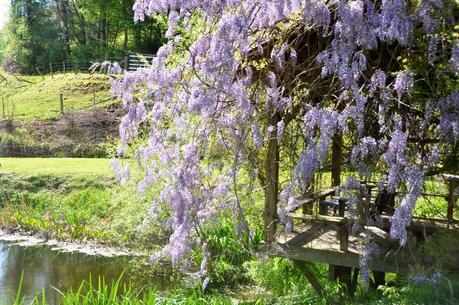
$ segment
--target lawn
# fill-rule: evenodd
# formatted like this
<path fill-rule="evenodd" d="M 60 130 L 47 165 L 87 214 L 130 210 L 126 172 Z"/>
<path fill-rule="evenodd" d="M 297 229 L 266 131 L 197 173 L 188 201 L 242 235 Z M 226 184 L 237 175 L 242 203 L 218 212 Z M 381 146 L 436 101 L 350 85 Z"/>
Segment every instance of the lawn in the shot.
<path fill-rule="evenodd" d="M 1 80 L 0 87 L 0 96 L 4 104 L 4 117 L 3 116 L 3 106 L 0 114 L 2 118 L 12 118 L 17 120 L 50 119 L 60 116 L 60 94 L 62 94 L 64 99 L 64 112 L 83 110 L 89 109 L 93 107 L 95 94 L 96 107 L 104 107 L 117 102 L 111 98 L 111 84 L 107 75 L 100 74 L 78 73 L 57 74 L 42 76 L 16 76 L 0 73 L 5 77 L 7 81 Z"/>
<path fill-rule="evenodd" d="M 0 173 L 8 173 L 34 175 L 93 175 L 110 177 L 114 175 L 109 163 L 109 159 L 92 159 L 70 158 L 0 158 L 0 165 L 1 163 Z"/>

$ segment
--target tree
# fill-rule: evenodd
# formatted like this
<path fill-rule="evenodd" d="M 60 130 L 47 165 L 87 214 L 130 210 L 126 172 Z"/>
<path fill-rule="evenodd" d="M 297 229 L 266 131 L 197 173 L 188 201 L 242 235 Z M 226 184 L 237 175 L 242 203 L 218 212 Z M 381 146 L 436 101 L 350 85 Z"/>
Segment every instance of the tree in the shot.
<path fill-rule="evenodd" d="M 38 1 L 26 0 L 14 0 L 10 8 L 10 18 L 5 30 L 5 60 L 9 66 L 13 65 L 24 72 L 35 73 L 37 68 L 48 70 L 49 63 L 61 62 L 67 59 L 77 63 L 124 57 L 128 52 L 155 53 L 164 42 L 165 18 L 158 15 L 147 19 L 143 22 L 135 24 L 133 20 L 132 1 L 128 0 L 93 1 L 83 0 L 42 0 Z"/>
<path fill-rule="evenodd" d="M 441 159 L 453 158 L 457 163 L 448 171 L 457 172 L 459 103 L 457 69 L 457 43 L 453 39 L 454 18 L 458 9 L 452 1 L 354 0 L 350 1 L 293 0 L 285 1 L 192 1 L 159 1 L 137 0 L 134 5 L 135 19 L 139 21 L 157 12 L 169 14 L 168 44 L 160 49 L 151 69 L 127 73 L 113 84 L 128 111 L 120 126 L 120 155 L 139 133 L 139 126 L 148 121 L 151 133 L 147 144 L 138 150 L 138 161 L 145 170 L 145 177 L 139 184 L 140 191 L 160 182 L 164 185 L 150 212 L 153 218 L 162 210 L 169 210 L 172 233 L 168 244 L 159 255 L 168 255 L 178 264 L 199 239 L 201 226 L 230 207 L 244 228 L 244 211 L 241 203 L 246 195 L 238 177 L 244 170 L 260 180 L 265 195 L 264 222 L 266 241 L 273 242 L 279 221 L 289 226 L 290 220 L 286 213 L 299 205 L 298 198 L 324 163 L 330 148 L 344 138 L 351 147 L 347 154 L 359 176 L 342 183 L 350 191 L 350 206 L 355 212 L 355 224 L 365 224 L 369 219 L 369 213 L 351 192 L 359 186 L 356 179 L 373 180 L 385 173 L 389 191 L 404 187 L 407 193 L 398 206 L 392 220 L 391 236 L 399 240 L 402 247 L 406 242 L 406 227 L 410 221 L 425 176 L 434 169 L 445 165 Z M 119 179 L 125 181 L 130 171 L 114 160 Z M 281 166 L 290 173 L 289 183 L 281 184 L 279 174 Z M 197 29 L 200 35 L 192 41 L 189 34 Z M 293 163 L 279 157 L 292 155 Z"/>
<path fill-rule="evenodd" d="M 11 2 L 10 13 L 10 17 L 5 27 L 5 59 L 7 59 L 16 66 L 27 72 L 34 71 L 35 67 L 39 65 L 44 61 L 48 62 L 53 59 L 62 59 L 62 51 L 56 51 L 62 49 L 62 45 L 57 39 L 59 30 L 56 25 L 56 20 L 52 13 L 52 5 L 50 1 L 46 0 L 39 1 L 23 0 L 16 0 Z"/>

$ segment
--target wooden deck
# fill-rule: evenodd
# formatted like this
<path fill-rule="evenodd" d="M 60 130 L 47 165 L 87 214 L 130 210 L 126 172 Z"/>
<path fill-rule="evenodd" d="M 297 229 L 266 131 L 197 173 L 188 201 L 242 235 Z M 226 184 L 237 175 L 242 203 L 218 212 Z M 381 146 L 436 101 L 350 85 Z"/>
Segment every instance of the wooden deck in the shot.
<path fill-rule="evenodd" d="M 292 232 L 280 234 L 277 240 L 278 247 L 270 252 L 271 255 L 285 257 L 291 259 L 300 261 L 324 263 L 331 265 L 359 268 L 360 241 L 358 236 L 347 236 L 347 245 L 343 245 L 343 239 L 340 235 L 340 227 L 326 222 L 317 222 L 314 224 L 304 224 L 296 225 Z M 399 249 L 395 246 L 395 242 L 390 239 L 387 233 L 377 228 L 368 228 L 373 236 L 375 241 L 380 247 L 383 253 L 378 257 L 375 257 L 369 264 L 370 269 L 374 271 L 388 272 L 392 272 L 400 274 L 407 274 L 410 262 L 409 257 L 406 253 L 406 249 Z"/>
<path fill-rule="evenodd" d="M 352 220 L 346 208 L 345 200 L 338 197 L 331 197 L 339 202 L 339 207 L 333 216 L 328 211 L 320 211 L 323 215 L 313 215 L 314 204 L 317 210 L 318 203 L 334 194 L 334 187 L 314 192 L 303 198 L 299 198 L 303 208 L 303 214 L 298 211 L 287 215 L 295 221 L 291 232 L 278 234 L 275 244 L 270 246 L 268 250 L 270 255 L 288 258 L 298 262 L 313 262 L 330 264 L 331 278 L 337 278 L 333 270 L 337 270 L 338 277 L 341 272 L 349 272 L 352 268 L 357 271 L 360 267 L 359 263 L 362 253 L 362 241 L 369 238 L 371 242 L 376 244 L 379 249 L 378 253 L 373 253 L 368 263 L 370 270 L 381 273 L 388 273 L 407 274 L 411 265 L 429 265 L 432 261 L 432 257 L 427 257 L 422 247 L 427 237 L 440 230 L 450 230 L 459 231 L 459 222 L 451 217 L 447 219 L 423 218 L 414 217 L 407 228 L 408 236 L 407 244 L 403 247 L 399 246 L 399 241 L 391 238 L 389 233 L 391 225 L 391 216 L 385 214 L 381 215 L 380 228 L 366 221 Z M 367 213 L 374 199 L 369 188 L 362 196 L 362 205 L 367 208 Z M 363 228 L 358 236 L 350 234 L 351 228 L 355 221 Z M 455 197 L 449 201 L 455 203 Z M 457 266 L 459 266 L 459 257 L 457 257 Z M 453 257 L 458 256 L 454 252 Z"/>
<path fill-rule="evenodd" d="M 296 224 L 291 232 L 279 234 L 276 241 L 277 245 L 269 250 L 270 255 L 283 257 L 298 261 L 325 263 L 334 266 L 341 266 L 355 268 L 359 268 L 360 244 L 363 237 L 363 232 L 356 236 L 349 234 L 350 228 L 350 220 L 345 217 L 336 217 L 320 215 L 316 216 L 299 214 L 289 214 L 294 218 L 306 221 Z M 411 235 L 406 247 L 400 247 L 398 241 L 391 238 L 387 231 L 389 227 L 389 217 L 383 217 L 384 225 L 383 229 L 373 226 L 364 226 L 365 231 L 370 235 L 372 241 L 378 245 L 380 252 L 370 260 L 369 267 L 372 271 L 389 272 L 400 274 L 407 274 L 411 265 L 427 261 L 419 249 L 421 244 L 416 237 L 439 229 L 447 230 L 448 229 L 459 230 L 459 224 L 447 224 L 441 220 L 427 220 L 415 218 L 407 229 Z"/>

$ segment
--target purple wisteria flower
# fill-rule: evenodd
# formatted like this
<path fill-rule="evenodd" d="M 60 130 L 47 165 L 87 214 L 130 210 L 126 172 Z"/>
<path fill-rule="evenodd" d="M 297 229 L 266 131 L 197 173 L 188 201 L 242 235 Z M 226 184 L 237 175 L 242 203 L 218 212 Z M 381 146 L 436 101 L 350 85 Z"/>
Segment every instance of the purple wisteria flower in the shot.
<path fill-rule="evenodd" d="M 394 87 L 394 88 L 398 95 L 399 99 L 401 98 L 402 94 L 406 93 L 410 93 L 412 89 L 414 84 L 414 80 L 413 73 L 410 71 L 401 71 L 403 72 L 399 72 L 395 80 Z"/>
<path fill-rule="evenodd" d="M 170 257 L 175 265 L 186 263 L 185 258 L 196 245 L 206 242 L 197 238 L 196 229 L 209 220 L 220 216 L 222 208 L 234 210 L 233 217 L 239 221 L 242 200 L 252 195 L 235 196 L 247 187 L 238 181 L 237 175 L 246 163 L 259 164 L 268 142 L 263 138 L 276 139 L 282 152 L 288 140 L 284 135 L 288 117 L 293 117 L 292 136 L 296 125 L 303 131 L 304 148 L 289 169 L 292 179 L 280 187 L 279 217 L 289 229 L 291 223 L 286 213 L 298 207 L 298 195 L 303 193 L 317 171 L 323 166 L 335 136 L 344 132 L 351 159 L 365 176 L 371 176 L 373 168 L 387 169 L 388 190 L 392 192 L 404 185 L 410 190 L 398 206 L 392 221 L 391 235 L 403 244 L 407 241 L 405 228 L 410 222 L 413 208 L 422 186 L 424 168 L 418 164 L 432 165 L 444 151 L 444 143 L 456 143 L 459 138 L 459 118 L 458 94 L 454 93 L 438 101 L 432 101 L 423 119 L 408 116 L 400 106 L 417 102 L 406 103 L 418 76 L 409 71 L 392 71 L 393 67 L 381 66 L 374 56 L 380 47 L 405 51 L 411 46 L 415 28 L 428 42 L 428 60 L 435 64 L 444 58 L 438 37 L 439 16 L 443 16 L 441 1 L 363 0 L 344 1 L 302 0 L 273 1 L 243 0 L 222 1 L 204 0 L 136 0 L 133 8 L 135 21 L 139 22 L 156 13 L 168 14 L 167 44 L 160 48 L 150 68 L 131 72 L 120 71 L 115 65 L 113 72 L 122 72 L 124 77 L 112 81 L 114 92 L 123 102 L 126 112 L 120 123 L 120 146 L 118 152 L 121 156 L 140 133 L 140 127 L 148 129 L 149 137 L 137 152 L 136 158 L 145 170 L 145 177 L 139 182 L 138 190 L 144 192 L 153 185 L 161 185 L 161 189 L 149 213 L 155 222 L 162 206 L 170 216 L 166 222 L 172 233 L 168 244 L 157 257 Z M 437 147 L 429 147 L 430 154 L 418 154 L 408 140 L 408 134 L 430 133 L 442 141 Z M 271 40 L 266 33 L 277 33 L 297 22 L 300 37 L 316 37 L 318 45 L 296 44 L 293 36 L 286 40 Z M 202 34 L 189 44 L 185 53 L 180 43 L 182 28 L 191 30 L 197 17 L 202 17 Z M 352 217 L 360 217 L 356 208 L 362 185 L 356 180 L 349 179 L 342 190 L 349 194 Z M 364 240 L 361 261 L 363 270 L 374 250 L 369 240 Z M 113 163 L 119 179 L 125 184 L 130 172 L 118 163 Z M 450 62 L 453 69 L 458 70 L 459 49 L 456 44 L 452 49 Z M 315 70 L 320 76 L 303 84 L 297 75 L 314 77 Z M 368 114 L 376 111 L 373 131 Z M 274 114 L 280 117 L 277 124 L 269 123 Z M 202 282 L 204 290 L 209 281 L 206 276 Z M 215 158 L 215 151 L 224 153 Z M 289 90 L 298 85 L 299 90 Z M 363 277 L 368 277 L 367 268 Z"/>
<path fill-rule="evenodd" d="M 409 278 L 410 280 L 419 285 L 426 284 L 434 285 L 438 285 L 441 281 L 443 277 L 442 273 L 441 273 L 437 271 L 430 275 L 427 274 L 423 272 L 418 273 L 410 275 Z"/>
<path fill-rule="evenodd" d="M 451 57 L 450 61 L 452 68 L 453 71 L 455 72 L 459 72 L 459 43 L 456 43 L 455 47 L 454 45 L 451 51 Z"/>
<path fill-rule="evenodd" d="M 437 128 L 438 132 L 445 142 L 454 143 L 459 142 L 459 92 L 453 92 L 447 97 L 439 101 L 438 106 L 441 114 L 440 118 L 440 122 Z"/>

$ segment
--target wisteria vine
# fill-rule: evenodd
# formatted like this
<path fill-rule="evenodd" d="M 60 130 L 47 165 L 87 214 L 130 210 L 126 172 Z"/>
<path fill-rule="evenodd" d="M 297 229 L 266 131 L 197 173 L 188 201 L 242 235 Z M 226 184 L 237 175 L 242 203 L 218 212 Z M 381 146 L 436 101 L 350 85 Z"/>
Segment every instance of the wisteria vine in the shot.
<path fill-rule="evenodd" d="M 447 152 L 449 146 L 459 142 L 459 95 L 450 87 L 444 97 L 428 94 L 421 99 L 413 91 L 418 81 L 417 73 L 399 61 L 398 57 L 410 57 L 412 49 L 420 50 L 426 64 L 435 65 L 446 62 L 451 79 L 458 76 L 458 43 L 437 34 L 455 25 L 451 18 L 451 1 L 423 0 L 410 3 L 402 0 L 332 0 L 262 0 L 137 0 L 134 5 L 135 19 L 139 22 L 156 13 L 167 14 L 169 18 L 168 43 L 159 50 L 150 68 L 127 72 L 113 82 L 114 91 L 122 100 L 127 112 L 120 125 L 121 144 L 118 153 L 122 156 L 131 141 L 138 136 L 140 126 L 147 123 L 150 133 L 147 143 L 137 151 L 137 160 L 146 173 L 139 185 L 140 192 L 157 183 L 163 186 L 150 211 L 151 218 L 166 208 L 170 213 L 168 224 L 172 231 L 169 243 L 158 256 L 170 256 L 174 264 L 180 264 L 192 248 L 205 241 L 200 238 L 200 231 L 205 222 L 219 216 L 222 210 L 233 210 L 236 219 L 243 219 L 243 211 L 237 185 L 240 169 L 247 164 L 256 165 L 254 173 L 267 191 L 279 192 L 278 210 L 264 212 L 288 222 L 287 212 L 299 206 L 296 199 L 325 161 L 334 136 L 343 133 L 352 144 L 349 158 L 363 177 L 371 178 L 376 169 L 385 171 L 389 190 L 394 191 L 402 185 L 407 186 L 407 194 L 396 209 L 390 234 L 404 245 L 406 241 L 406 230 L 426 173 L 435 156 Z M 279 179 L 269 162 L 270 153 L 289 144 L 284 136 L 299 125 L 305 146 L 291 172 L 291 182 L 279 186 Z M 410 138 L 440 140 L 434 145 L 426 144 L 420 149 Z M 124 182 L 129 171 L 115 162 L 119 178 Z M 185 43 L 183 37 L 193 30 L 196 35 L 191 43 Z M 428 42 L 426 49 L 419 49 L 419 42 L 423 39 Z"/>

